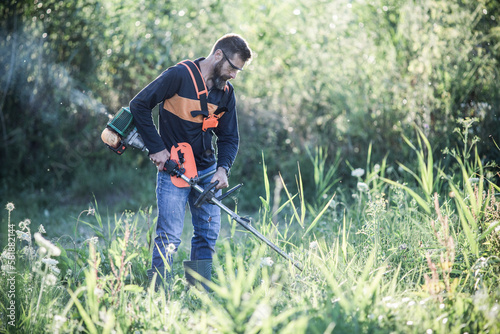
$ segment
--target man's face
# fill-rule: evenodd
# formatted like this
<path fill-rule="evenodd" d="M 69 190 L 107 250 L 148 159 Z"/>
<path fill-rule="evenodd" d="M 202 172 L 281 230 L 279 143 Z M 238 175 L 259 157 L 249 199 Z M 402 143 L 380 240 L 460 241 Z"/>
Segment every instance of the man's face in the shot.
<path fill-rule="evenodd" d="M 218 89 L 223 90 L 228 80 L 234 79 L 237 75 L 237 74 L 241 69 L 244 65 L 244 62 L 240 59 L 239 55 L 235 54 L 231 59 L 226 58 L 226 57 L 221 51 L 222 58 L 214 67 L 213 74 L 213 78 L 214 86 Z"/>

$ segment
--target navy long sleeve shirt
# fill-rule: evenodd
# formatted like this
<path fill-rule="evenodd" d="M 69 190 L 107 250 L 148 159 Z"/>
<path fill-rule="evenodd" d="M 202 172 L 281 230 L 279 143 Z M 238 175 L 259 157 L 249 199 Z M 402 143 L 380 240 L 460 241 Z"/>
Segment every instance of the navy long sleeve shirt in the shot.
<path fill-rule="evenodd" d="M 212 140 L 212 135 L 210 130 L 206 132 L 202 131 L 203 115 L 192 116 L 191 111 L 200 111 L 201 107 L 193 80 L 188 70 L 185 66 L 177 64 L 165 71 L 136 95 L 130 103 L 130 110 L 133 116 L 136 127 L 150 153 L 156 153 L 166 149 L 170 151 L 172 146 L 177 143 L 186 142 L 192 146 L 198 171 L 206 169 L 216 162 Z M 210 115 L 223 108 L 223 112 L 219 114 L 218 125 L 214 130 L 217 140 L 217 166 L 229 169 L 232 165 L 237 154 L 239 143 L 239 135 L 234 93 L 232 85 L 228 82 L 224 90 L 212 88 L 207 97 L 208 111 Z M 152 109 L 159 104 L 159 133 L 155 126 L 152 117 Z M 200 58 L 193 62 L 199 67 Z"/>

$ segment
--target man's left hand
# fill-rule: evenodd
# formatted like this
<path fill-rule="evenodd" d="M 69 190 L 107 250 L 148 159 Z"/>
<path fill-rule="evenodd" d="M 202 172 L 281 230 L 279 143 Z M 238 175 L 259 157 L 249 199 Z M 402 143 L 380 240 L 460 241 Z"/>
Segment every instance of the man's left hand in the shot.
<path fill-rule="evenodd" d="M 219 181 L 218 186 L 217 184 L 216 189 L 221 189 L 225 188 L 229 186 L 228 182 L 228 178 L 226 172 L 226 170 L 222 167 L 218 167 L 217 171 L 216 172 L 213 176 L 211 180 L 211 183 L 214 183 L 215 181 Z"/>

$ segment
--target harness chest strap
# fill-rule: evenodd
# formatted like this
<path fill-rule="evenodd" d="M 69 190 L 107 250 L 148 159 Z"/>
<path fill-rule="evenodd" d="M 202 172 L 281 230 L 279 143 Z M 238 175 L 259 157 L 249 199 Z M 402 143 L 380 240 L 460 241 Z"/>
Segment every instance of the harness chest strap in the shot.
<path fill-rule="evenodd" d="M 208 90 L 200 70 L 196 64 L 190 60 L 184 60 L 178 64 L 184 65 L 188 70 L 192 79 L 197 93 L 197 97 L 200 102 L 201 110 L 197 111 L 192 111 L 191 114 L 194 118 L 195 117 L 201 114 L 205 117 L 203 121 L 202 129 L 205 133 L 208 129 L 216 128 L 218 126 L 218 122 L 219 114 L 227 110 L 224 108 L 220 108 L 213 114 L 209 114 L 208 103 L 207 104 Z M 223 98 L 219 104 L 221 105 L 226 102 L 228 94 L 224 94 Z"/>

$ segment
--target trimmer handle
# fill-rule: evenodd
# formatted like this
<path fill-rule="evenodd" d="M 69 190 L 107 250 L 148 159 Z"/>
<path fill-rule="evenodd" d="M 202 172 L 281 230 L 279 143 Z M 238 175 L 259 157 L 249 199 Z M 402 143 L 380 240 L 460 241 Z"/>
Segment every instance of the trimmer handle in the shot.
<path fill-rule="evenodd" d="M 179 167 L 178 163 L 174 160 L 167 160 L 167 161 L 164 165 L 163 171 L 164 171 L 171 175 L 172 176 L 179 176 L 183 174 L 184 174 L 185 170 L 184 169 Z"/>
<path fill-rule="evenodd" d="M 219 181 L 215 181 L 215 182 L 209 184 L 200 195 L 196 201 L 195 200 L 194 206 L 198 208 L 206 201 L 210 203 L 213 198 L 215 197 L 215 192 L 212 190 L 218 185 Z"/>

